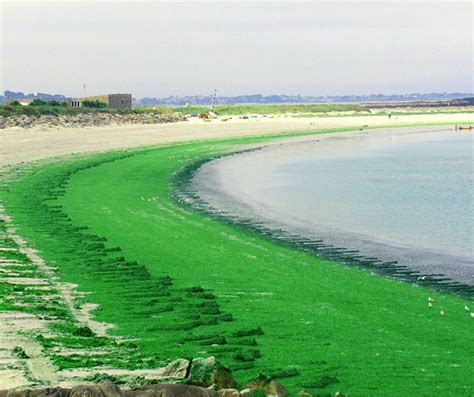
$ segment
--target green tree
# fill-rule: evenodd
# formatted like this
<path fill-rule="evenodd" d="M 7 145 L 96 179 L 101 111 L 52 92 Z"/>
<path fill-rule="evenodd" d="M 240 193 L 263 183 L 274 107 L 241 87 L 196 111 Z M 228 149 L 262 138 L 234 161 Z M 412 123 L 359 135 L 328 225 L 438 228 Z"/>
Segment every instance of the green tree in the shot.
<path fill-rule="evenodd" d="M 97 108 L 101 109 L 102 108 L 106 108 L 108 105 L 104 102 L 102 102 L 98 100 L 84 100 L 82 101 L 82 105 L 83 107 L 92 108 Z"/>
<path fill-rule="evenodd" d="M 49 101 L 43 100 L 44 99 L 35 98 L 30 104 L 30 106 L 47 106 Z"/>

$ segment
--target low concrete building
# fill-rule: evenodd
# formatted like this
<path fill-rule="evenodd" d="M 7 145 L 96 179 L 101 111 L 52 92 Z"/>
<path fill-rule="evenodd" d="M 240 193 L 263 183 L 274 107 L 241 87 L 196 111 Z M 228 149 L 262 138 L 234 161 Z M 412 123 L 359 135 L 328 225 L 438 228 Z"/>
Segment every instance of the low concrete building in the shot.
<path fill-rule="evenodd" d="M 130 109 L 132 106 L 132 95 L 130 94 L 109 94 L 108 97 L 108 103 L 109 107 L 117 109 Z"/>
<path fill-rule="evenodd" d="M 91 96 L 93 97 L 75 98 L 69 99 L 67 102 L 70 107 L 82 107 L 82 102 L 86 100 L 91 101 L 97 101 L 105 103 L 111 108 L 118 109 L 131 109 L 132 105 L 132 94 L 107 94 L 109 95 Z"/>

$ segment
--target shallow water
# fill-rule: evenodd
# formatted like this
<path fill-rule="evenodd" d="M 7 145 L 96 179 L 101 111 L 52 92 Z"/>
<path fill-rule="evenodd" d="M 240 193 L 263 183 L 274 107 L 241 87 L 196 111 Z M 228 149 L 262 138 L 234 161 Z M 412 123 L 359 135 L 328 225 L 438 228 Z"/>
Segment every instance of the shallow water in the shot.
<path fill-rule="evenodd" d="M 424 128 L 393 130 L 315 138 L 302 142 L 294 142 L 266 147 L 260 150 L 220 159 L 204 165 L 195 175 L 193 186 L 209 205 L 232 215 L 241 216 L 311 238 L 318 238 L 340 247 L 359 250 L 363 255 L 377 257 L 383 260 L 395 260 L 402 264 L 411 266 L 425 274 L 444 273 L 454 280 L 474 284 L 474 158 L 472 133 L 455 133 L 452 129 Z"/>

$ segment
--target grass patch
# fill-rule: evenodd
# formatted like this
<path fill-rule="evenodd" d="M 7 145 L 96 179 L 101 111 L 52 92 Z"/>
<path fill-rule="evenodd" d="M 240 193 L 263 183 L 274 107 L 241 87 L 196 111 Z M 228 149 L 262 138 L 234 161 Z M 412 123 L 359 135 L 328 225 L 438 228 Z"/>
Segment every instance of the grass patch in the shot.
<path fill-rule="evenodd" d="M 360 105 L 352 104 L 304 104 L 282 105 L 273 105 L 269 104 L 265 105 L 255 104 L 239 104 L 237 105 L 217 105 L 213 110 L 216 114 L 223 115 L 236 115 L 259 114 L 264 114 L 279 115 L 289 113 L 297 113 L 309 114 L 335 112 L 367 112 L 370 110 Z M 173 107 L 172 109 L 177 112 L 188 114 L 209 113 L 209 107 L 203 106 L 188 106 L 186 107 Z"/>

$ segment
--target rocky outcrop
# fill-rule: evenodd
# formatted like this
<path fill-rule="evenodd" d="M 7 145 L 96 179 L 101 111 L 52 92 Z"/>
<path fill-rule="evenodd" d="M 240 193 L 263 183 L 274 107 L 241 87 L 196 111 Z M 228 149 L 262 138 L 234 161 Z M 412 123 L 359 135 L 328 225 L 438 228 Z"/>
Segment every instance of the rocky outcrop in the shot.
<path fill-rule="evenodd" d="M 230 371 L 226 368 L 213 357 L 206 358 L 197 358 L 193 359 L 186 383 L 199 386 L 208 387 L 213 386 L 218 389 L 229 388 L 235 388 L 236 383 Z"/>
<path fill-rule="evenodd" d="M 186 378 L 189 373 L 191 362 L 185 359 L 178 359 L 173 361 L 166 366 L 163 372 L 163 376 L 173 378 Z"/>
<path fill-rule="evenodd" d="M 213 390 L 195 386 L 176 384 L 159 384 L 157 385 L 150 385 L 125 391 L 125 397 L 218 397 L 218 393 Z M 90 396 L 82 396 L 86 397 Z M 102 396 L 106 397 L 110 396 Z"/>
<path fill-rule="evenodd" d="M 220 397 L 216 391 L 191 385 L 169 384 L 160 384 L 143 386 L 132 389 L 122 390 L 112 383 L 108 381 L 104 381 L 95 386 L 85 385 L 81 386 L 77 386 L 71 389 L 65 388 L 30 389 L 19 391 L 0 391 L 0 397 Z"/>
<path fill-rule="evenodd" d="M 186 117 L 182 114 L 178 113 L 171 113 L 161 114 L 149 112 L 137 113 L 108 113 L 92 112 L 90 113 L 80 113 L 73 115 L 43 115 L 39 117 L 24 115 L 6 117 L 0 118 L 0 128 L 31 128 L 35 127 L 46 128 L 74 128 L 113 125 L 142 124 L 152 124 L 167 123 L 181 121 L 185 121 Z"/>
<path fill-rule="evenodd" d="M 281 386 L 275 382 L 269 387 L 252 389 L 248 388 L 241 391 L 230 388 L 223 388 L 218 391 L 214 390 L 215 386 L 208 388 L 193 385 L 179 384 L 154 384 L 141 386 L 129 389 L 120 389 L 117 385 L 107 380 L 95 385 L 81 385 L 70 388 L 50 388 L 36 389 L 14 390 L 0 390 L 0 397 L 260 397 L 269 396 L 273 397 L 286 396 Z"/>
<path fill-rule="evenodd" d="M 248 383 L 241 392 L 236 388 L 237 384 L 229 370 L 213 357 L 207 358 L 196 358 L 192 360 L 180 359 L 171 362 L 163 371 L 163 381 L 175 383 L 150 384 L 127 389 L 122 389 L 109 380 L 104 380 L 97 384 L 80 385 L 69 388 L 51 388 L 16 390 L 0 390 L 0 397 L 266 397 L 285 397 L 289 394 L 284 387 L 270 377 L 262 374 Z"/>

